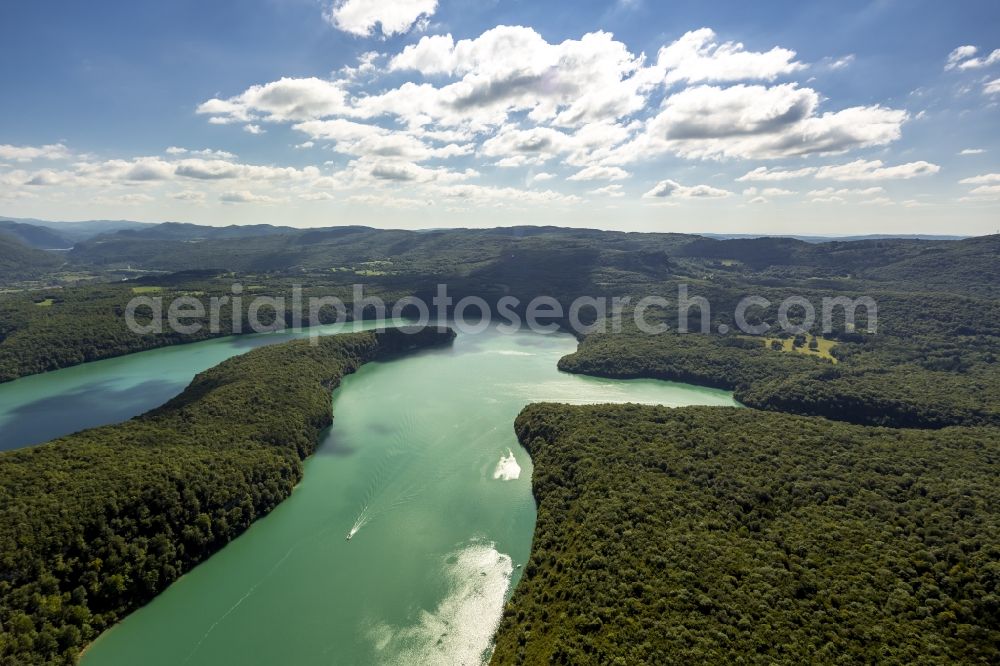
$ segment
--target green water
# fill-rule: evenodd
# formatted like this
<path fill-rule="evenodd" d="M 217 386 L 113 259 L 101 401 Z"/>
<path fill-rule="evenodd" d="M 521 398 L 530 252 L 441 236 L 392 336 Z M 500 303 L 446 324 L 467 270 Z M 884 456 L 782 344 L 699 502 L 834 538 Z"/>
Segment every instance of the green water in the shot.
<path fill-rule="evenodd" d="M 727 392 L 650 380 L 614 381 L 558 373 L 555 362 L 576 347 L 570 335 L 488 333 L 459 336 L 452 348 L 429 350 L 389 362 L 369 364 L 345 380 L 333 398 L 334 421 L 316 455 L 306 462 L 304 479 L 293 495 L 232 543 L 178 581 L 149 604 L 100 637 L 84 656 L 83 666 L 183 664 L 479 664 L 487 653 L 505 600 L 518 579 L 529 552 L 536 511 L 530 489 L 531 461 L 514 437 L 511 424 L 523 405 L 538 401 L 733 405 Z M 195 345 L 146 353 L 172 355 L 170 363 L 184 363 L 182 351 Z"/>
<path fill-rule="evenodd" d="M 84 364 L 0 384 L 0 451 L 36 444 L 86 428 L 123 421 L 160 405 L 182 391 L 195 375 L 235 355 L 244 353 L 253 348 L 309 335 L 308 331 L 274 333 L 224 337 L 196 343 L 162 348 Z M 374 328 L 374 322 L 350 322 L 345 324 L 316 328 L 321 335 Z"/>

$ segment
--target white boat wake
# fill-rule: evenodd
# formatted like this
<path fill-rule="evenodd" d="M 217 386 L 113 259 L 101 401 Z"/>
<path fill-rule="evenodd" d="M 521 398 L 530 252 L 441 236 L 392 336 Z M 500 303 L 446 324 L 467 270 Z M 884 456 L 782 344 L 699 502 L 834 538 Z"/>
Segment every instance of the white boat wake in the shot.
<path fill-rule="evenodd" d="M 511 449 L 508 447 L 506 456 L 502 456 L 497 464 L 493 474 L 493 478 L 498 480 L 507 481 L 515 480 L 519 478 L 521 472 L 521 468 L 518 463 Z"/>

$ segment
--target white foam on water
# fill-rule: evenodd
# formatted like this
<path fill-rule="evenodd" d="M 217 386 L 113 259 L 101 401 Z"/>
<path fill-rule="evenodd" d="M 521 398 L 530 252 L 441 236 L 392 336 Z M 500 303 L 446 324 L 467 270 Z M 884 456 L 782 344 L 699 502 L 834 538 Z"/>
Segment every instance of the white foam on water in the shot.
<path fill-rule="evenodd" d="M 508 448 L 508 454 L 501 457 L 493 473 L 493 478 L 498 480 L 509 481 L 518 479 L 522 470 L 510 448 Z"/>
<path fill-rule="evenodd" d="M 492 350 L 490 353 L 507 356 L 516 356 L 529 357 L 537 355 L 530 352 L 521 351 L 517 350 Z"/>
<path fill-rule="evenodd" d="M 449 556 L 444 563 L 444 572 L 449 584 L 449 593 L 433 611 L 421 611 L 416 623 L 406 627 L 392 627 L 383 623 L 374 626 L 370 632 L 380 663 L 441 666 L 477 666 L 487 662 L 492 652 L 493 638 L 500 621 L 505 597 L 513 570 L 511 557 L 497 551 L 494 544 L 478 542 L 467 546 Z"/>

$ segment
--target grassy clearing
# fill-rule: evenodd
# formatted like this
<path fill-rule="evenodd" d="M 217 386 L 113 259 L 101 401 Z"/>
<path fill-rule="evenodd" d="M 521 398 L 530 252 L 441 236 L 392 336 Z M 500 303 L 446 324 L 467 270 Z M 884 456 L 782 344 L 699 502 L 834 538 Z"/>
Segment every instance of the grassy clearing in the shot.
<path fill-rule="evenodd" d="M 809 345 L 812 338 L 807 339 L 806 344 L 800 347 L 794 347 L 792 337 L 787 339 L 770 337 L 762 338 L 743 336 L 749 339 L 761 339 L 767 349 L 776 349 L 772 345 L 776 342 L 781 344 L 780 351 L 787 352 L 796 352 L 827 359 L 834 363 L 839 361 L 830 353 L 837 342 L 818 337 L 816 339 L 817 345 L 817 349 L 810 349 Z"/>
<path fill-rule="evenodd" d="M 140 286 L 131 288 L 132 294 L 156 294 L 161 292 L 162 288 L 158 286 Z"/>
<path fill-rule="evenodd" d="M 55 301 L 51 298 L 48 298 L 41 301 L 34 302 L 38 307 L 51 307 Z"/>

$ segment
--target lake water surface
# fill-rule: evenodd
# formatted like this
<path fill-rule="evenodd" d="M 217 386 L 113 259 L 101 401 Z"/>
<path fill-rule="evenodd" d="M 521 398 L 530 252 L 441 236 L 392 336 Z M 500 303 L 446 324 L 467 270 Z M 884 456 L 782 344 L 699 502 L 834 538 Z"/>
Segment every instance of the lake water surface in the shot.
<path fill-rule="evenodd" d="M 544 335 L 526 331 L 508 336 L 493 332 L 458 336 L 453 347 L 423 351 L 388 362 L 370 363 L 345 379 L 333 398 L 334 421 L 315 455 L 306 461 L 303 481 L 290 497 L 241 536 L 104 635 L 85 654 L 83 666 L 136 665 L 479 664 L 487 654 L 503 607 L 528 557 L 535 519 L 530 458 L 517 442 L 511 424 L 526 404 L 539 401 L 735 405 L 728 392 L 652 380 L 616 381 L 559 373 L 557 359 L 575 349 L 576 339 L 564 334 Z M 15 423 L 16 442 L 33 443 L 52 426 L 33 431 L 29 423 L 59 414 L 57 434 L 143 411 L 179 392 L 194 374 L 259 341 L 235 338 L 157 350 L 38 376 L 0 387 L 0 433 Z M 3 390 L 19 382 L 32 386 L 32 397 L 9 410 Z M 44 384 L 64 375 L 66 383 Z M 94 415 L 108 400 L 117 403 Z"/>

